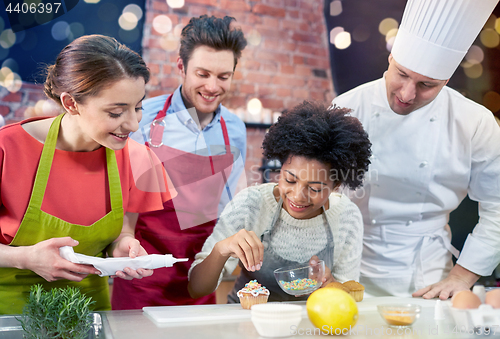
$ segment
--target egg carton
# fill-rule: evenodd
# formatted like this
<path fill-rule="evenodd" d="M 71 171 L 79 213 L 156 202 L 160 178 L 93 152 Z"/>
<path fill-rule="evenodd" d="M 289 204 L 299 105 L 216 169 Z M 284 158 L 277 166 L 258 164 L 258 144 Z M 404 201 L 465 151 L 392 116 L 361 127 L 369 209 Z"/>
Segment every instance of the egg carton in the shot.
<path fill-rule="evenodd" d="M 470 331 L 476 328 L 486 329 L 487 328 L 493 330 L 498 334 L 500 334 L 500 309 L 494 309 L 491 305 L 485 304 L 480 305 L 477 309 L 458 309 L 453 307 L 450 300 L 447 303 L 448 306 L 456 326 L 460 329 L 465 329 L 466 331 Z"/>

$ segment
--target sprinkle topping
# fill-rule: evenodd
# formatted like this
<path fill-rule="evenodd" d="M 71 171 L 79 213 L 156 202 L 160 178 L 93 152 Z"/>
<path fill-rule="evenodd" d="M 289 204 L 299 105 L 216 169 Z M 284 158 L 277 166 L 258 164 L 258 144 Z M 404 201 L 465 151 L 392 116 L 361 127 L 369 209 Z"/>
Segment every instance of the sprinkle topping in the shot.
<path fill-rule="evenodd" d="M 280 284 L 287 290 L 303 290 L 311 288 L 316 286 L 318 283 L 316 280 L 312 279 L 305 278 L 303 279 L 297 279 L 289 282 L 283 281 L 285 280 L 280 280 Z"/>
<path fill-rule="evenodd" d="M 259 295 L 259 294 L 268 295 L 270 294 L 269 290 L 265 287 L 258 283 L 257 280 L 251 280 L 250 282 L 246 283 L 244 288 L 243 288 L 237 292 L 237 296 L 240 297 L 245 293 L 249 293 L 253 296 L 255 297 Z"/>

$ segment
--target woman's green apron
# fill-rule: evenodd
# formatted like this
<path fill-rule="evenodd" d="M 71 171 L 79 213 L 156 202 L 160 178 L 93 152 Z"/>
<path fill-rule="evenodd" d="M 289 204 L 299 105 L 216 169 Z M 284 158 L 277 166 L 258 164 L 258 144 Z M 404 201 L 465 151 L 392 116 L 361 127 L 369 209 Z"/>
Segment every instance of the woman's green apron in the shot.
<path fill-rule="evenodd" d="M 102 218 L 89 226 L 68 223 L 42 211 L 41 208 L 51 168 L 60 126 L 63 114 L 55 119 L 50 128 L 45 142 L 36 175 L 32 193 L 27 209 L 19 228 L 10 246 L 30 246 L 42 241 L 52 238 L 68 236 L 78 241 L 79 245 L 74 247 L 75 252 L 93 256 L 102 256 L 105 248 L 120 235 L 123 224 L 123 208 L 121 187 L 117 163 L 114 151 L 106 148 L 107 170 L 110 192 L 111 211 Z M 29 294 L 30 288 L 33 284 L 42 284 L 45 289 L 50 289 L 56 287 L 75 286 L 80 288 L 81 292 L 93 298 L 96 302 L 94 306 L 95 310 L 110 310 L 108 278 L 95 275 L 89 275 L 80 282 L 65 280 L 49 282 L 30 270 L 21 270 L 14 268 L 0 268 L 0 314 L 20 314 Z M 78 192 L 68 192 L 68 200 L 72 194 L 78 194 Z"/>

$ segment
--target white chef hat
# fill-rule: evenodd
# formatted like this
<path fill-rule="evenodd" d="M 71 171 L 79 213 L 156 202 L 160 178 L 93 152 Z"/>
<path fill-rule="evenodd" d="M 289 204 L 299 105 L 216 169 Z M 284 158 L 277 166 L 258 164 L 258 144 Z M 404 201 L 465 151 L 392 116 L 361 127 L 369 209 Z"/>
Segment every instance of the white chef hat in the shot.
<path fill-rule="evenodd" d="M 444 80 L 450 78 L 460 63 L 492 12 L 499 0 L 408 0 L 396 38 L 391 52 L 393 57 L 398 63 L 412 71 L 434 79 Z"/>

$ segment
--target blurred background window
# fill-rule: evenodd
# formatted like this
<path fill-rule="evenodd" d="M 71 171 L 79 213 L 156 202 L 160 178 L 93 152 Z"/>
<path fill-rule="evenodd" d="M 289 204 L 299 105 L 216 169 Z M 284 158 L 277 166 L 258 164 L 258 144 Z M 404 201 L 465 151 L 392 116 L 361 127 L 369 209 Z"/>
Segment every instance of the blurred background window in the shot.
<path fill-rule="evenodd" d="M 43 67 L 48 64 L 52 64 L 60 51 L 69 43 L 82 35 L 95 34 L 101 34 L 110 36 L 125 44 L 133 50 L 141 54 L 144 19 L 145 0 L 27 0 L 23 1 L 5 0 L 0 3 L 0 63 L 3 76 L 9 71 L 17 74 L 16 78 L 24 82 L 43 83 Z M 23 9 L 32 11 L 36 7 L 37 14 L 23 13 Z M 16 3 L 20 5 L 16 12 Z M 37 25 L 37 21 L 43 23 Z"/>

